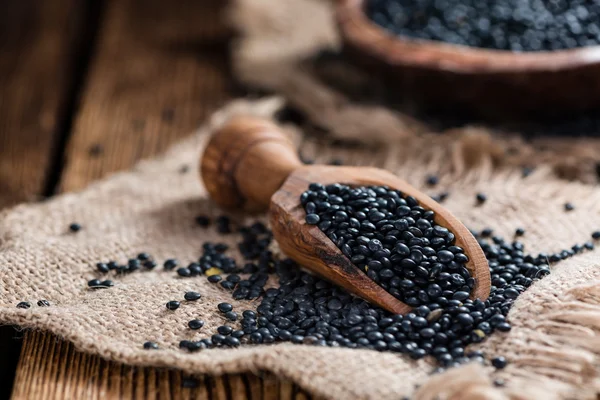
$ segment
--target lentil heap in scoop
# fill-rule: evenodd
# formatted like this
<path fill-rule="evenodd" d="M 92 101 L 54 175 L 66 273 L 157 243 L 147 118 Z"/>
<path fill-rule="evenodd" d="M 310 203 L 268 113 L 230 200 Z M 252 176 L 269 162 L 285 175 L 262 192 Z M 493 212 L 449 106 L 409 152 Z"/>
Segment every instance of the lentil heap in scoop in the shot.
<path fill-rule="evenodd" d="M 415 307 L 426 304 L 436 303 L 443 307 L 451 300 L 463 301 L 467 299 L 475 283 L 465 265 L 469 261 L 463 249 L 454 244 L 455 238 L 452 232 L 434 222 L 435 213 L 420 206 L 413 196 L 405 196 L 399 191 L 382 186 L 352 187 L 340 184 L 323 185 L 313 182 L 301 196 L 301 202 L 306 212 L 306 222 L 319 227 L 352 262 L 392 295 L 408 305 Z"/>
<path fill-rule="evenodd" d="M 367 3 L 367 13 L 373 21 L 396 34 L 415 38 L 433 40 L 474 47 L 516 51 L 533 51 L 556 50 L 587 46 L 594 46 L 600 44 L 600 3 L 594 0 L 370 0 Z"/>

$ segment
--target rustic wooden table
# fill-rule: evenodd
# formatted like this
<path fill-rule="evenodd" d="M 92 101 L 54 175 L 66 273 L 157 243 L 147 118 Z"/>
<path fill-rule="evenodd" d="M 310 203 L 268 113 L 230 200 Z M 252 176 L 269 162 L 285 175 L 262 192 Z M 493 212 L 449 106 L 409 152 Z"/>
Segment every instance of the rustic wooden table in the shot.
<path fill-rule="evenodd" d="M 130 167 L 138 160 L 161 152 L 170 144 L 193 131 L 218 106 L 234 95 L 227 55 L 227 44 L 231 35 L 220 18 L 225 0 L 182 0 L 175 2 L 156 0 L 2 0 L 0 17 L 0 207 L 46 198 L 60 192 L 83 189 L 88 183 L 112 172 Z M 301 399 L 310 397 L 296 386 L 261 373 L 199 378 L 200 386 L 194 389 L 182 388 L 183 373 L 177 371 L 125 366 L 76 351 L 72 345 L 50 334 L 30 331 L 18 333 L 11 328 L 3 328 L 0 340 L 0 399 L 10 396 L 13 374 L 12 399 L 173 398 L 223 399 Z"/>

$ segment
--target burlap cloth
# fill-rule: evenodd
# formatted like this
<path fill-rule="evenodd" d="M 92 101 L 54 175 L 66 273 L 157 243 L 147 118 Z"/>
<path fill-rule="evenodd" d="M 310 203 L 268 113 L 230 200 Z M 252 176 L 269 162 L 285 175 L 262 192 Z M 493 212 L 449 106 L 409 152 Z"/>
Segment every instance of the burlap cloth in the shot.
<path fill-rule="evenodd" d="M 92 185 L 82 193 L 66 194 L 37 205 L 22 205 L 0 214 L 0 322 L 29 328 L 48 330 L 74 343 L 81 350 L 128 364 L 175 367 L 191 373 L 213 374 L 265 370 L 292 380 L 312 393 L 336 399 L 352 398 L 397 399 L 407 395 L 418 399 L 594 398 L 600 390 L 600 249 L 556 264 L 552 274 L 535 284 L 517 300 L 508 317 L 514 328 L 508 334 L 496 334 L 478 346 L 490 356 L 505 355 L 510 362 L 505 370 L 469 365 L 430 377 L 431 360 L 410 361 L 406 356 L 364 350 L 322 348 L 290 344 L 243 346 L 237 349 L 215 349 L 190 354 L 177 348 L 181 339 L 200 339 L 224 322 L 215 305 L 223 301 L 231 301 L 238 310 L 252 308 L 252 303 L 231 300 L 231 294 L 203 278 L 180 278 L 160 268 L 115 278 L 116 286 L 111 289 L 90 291 L 85 282 L 95 276 L 94 262 L 115 259 L 122 262 L 142 251 L 151 252 L 160 261 L 173 256 L 186 263 L 199 257 L 204 241 L 236 243 L 237 234 L 221 236 L 213 228 L 203 229 L 193 219 L 198 214 L 218 215 L 222 212 L 210 203 L 197 175 L 199 154 L 211 129 L 236 114 L 280 115 L 284 102 L 278 97 L 255 101 L 237 100 L 213 115 L 212 120 L 195 135 L 172 148 L 161 158 L 141 163 L 132 171 L 118 174 Z M 569 182 L 556 175 L 557 167 L 541 163 L 574 150 L 553 145 L 542 151 L 516 136 L 498 137 L 480 127 L 460 130 L 443 135 L 428 133 L 421 123 L 381 107 L 354 103 L 348 97 L 336 92 L 335 101 L 318 103 L 315 94 L 332 92 L 318 83 L 310 92 L 302 83 L 283 88 L 280 82 L 306 81 L 308 89 L 317 79 L 297 61 L 312 56 L 319 47 L 335 45 L 330 6 L 325 2 L 307 0 L 238 0 L 233 7 L 233 19 L 243 34 L 234 55 L 239 79 L 249 83 L 246 73 L 263 63 L 262 82 L 253 83 L 282 93 L 309 116 L 303 130 L 291 125 L 286 125 L 304 157 L 325 163 L 337 158 L 347 164 L 386 167 L 418 187 L 424 187 L 426 174 L 437 173 L 441 183 L 434 189 L 426 189 L 433 194 L 447 189 L 451 194 L 445 204 L 473 230 L 492 226 L 498 234 L 510 237 L 518 226 L 528 230 L 523 240 L 529 252 L 553 252 L 588 240 L 591 232 L 600 226 L 600 189 L 582 182 Z M 575 160 L 567 171 L 583 181 L 590 181 L 592 155 Z M 201 301 L 183 304 L 175 313 L 165 309 L 165 303 L 195 289 L 203 294 Z M 533 174 L 523 180 L 520 166 L 523 161 L 540 163 Z M 373 145 L 348 145 L 337 138 L 375 138 Z M 187 329 L 187 321 L 197 317 L 207 322 L 199 332 Z M 477 191 L 486 192 L 490 201 L 477 208 L 473 199 Z M 142 350 L 142 342 L 152 340 L 158 342 L 160 351 Z M 84 228 L 75 235 L 68 232 L 69 222 L 80 222 Z M 577 207 L 567 214 L 561 205 L 570 200 Z M 16 309 L 17 302 L 31 301 L 32 309 Z M 505 388 L 497 388 L 491 382 L 497 378 L 506 380 Z M 299 31 L 304 31 L 322 40 L 311 39 L 309 45 Z M 48 299 L 50 307 L 36 307 L 37 299 Z M 190 173 L 179 173 L 182 165 L 191 165 Z M 515 154 L 514 146 L 526 149 Z"/>

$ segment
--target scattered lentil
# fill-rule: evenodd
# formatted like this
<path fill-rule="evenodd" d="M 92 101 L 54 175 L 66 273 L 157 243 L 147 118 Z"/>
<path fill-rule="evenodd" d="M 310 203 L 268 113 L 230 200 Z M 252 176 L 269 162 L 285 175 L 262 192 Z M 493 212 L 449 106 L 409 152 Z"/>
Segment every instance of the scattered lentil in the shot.
<path fill-rule="evenodd" d="M 231 321 L 236 321 L 238 318 L 238 314 L 234 311 L 228 311 L 230 312 L 226 312 L 225 315 L 226 318 Z"/>
<path fill-rule="evenodd" d="M 504 357 L 501 356 L 493 358 L 491 362 L 494 367 L 498 369 L 502 369 L 506 367 L 507 363 L 506 359 Z"/>
<path fill-rule="evenodd" d="M 107 264 L 103 263 L 97 263 L 96 266 L 98 271 L 102 273 L 108 273 L 110 270 L 109 266 Z"/>
<path fill-rule="evenodd" d="M 487 200 L 487 196 L 483 193 L 477 193 L 476 195 L 476 199 L 479 204 L 482 204 L 486 202 Z"/>
<path fill-rule="evenodd" d="M 204 322 L 203 320 L 195 319 L 188 322 L 188 327 L 191 329 L 196 330 L 201 328 L 204 326 Z"/>
<path fill-rule="evenodd" d="M 184 377 L 182 381 L 182 387 L 185 388 L 189 388 L 191 389 L 196 388 L 200 386 L 200 382 L 198 379 L 191 377 Z"/>
<path fill-rule="evenodd" d="M 591 235 L 594 240 L 600 240 L 600 230 L 598 231 L 596 231 L 591 234 L 593 235 Z"/>
<path fill-rule="evenodd" d="M 202 297 L 200 293 L 193 291 L 188 291 L 190 292 L 186 292 L 184 296 L 184 299 L 188 301 L 195 301 L 201 298 Z"/>
<path fill-rule="evenodd" d="M 173 311 L 179 308 L 180 306 L 180 302 L 178 301 L 172 300 L 174 301 L 168 301 L 170 302 L 166 303 L 166 308 L 172 311 Z"/>
<path fill-rule="evenodd" d="M 439 183 L 439 179 L 438 176 L 434 175 L 428 175 L 426 179 L 426 184 L 430 186 L 434 186 L 438 184 Z"/>
<path fill-rule="evenodd" d="M 222 280 L 222 279 L 221 275 L 217 274 L 213 275 L 209 275 L 207 279 L 208 281 L 212 283 L 216 283 Z"/>
<path fill-rule="evenodd" d="M 231 233 L 230 219 L 226 216 L 218 216 L 216 220 L 217 230 L 219 233 L 224 234 Z"/>
<path fill-rule="evenodd" d="M 23 309 L 27 309 L 31 307 L 31 304 L 28 302 L 26 302 L 22 301 L 24 302 L 19 302 L 16 307 L 19 308 Z"/>
<path fill-rule="evenodd" d="M 78 223 L 71 223 L 69 226 L 69 230 L 74 233 L 80 231 L 82 228 L 80 224 Z"/>
<path fill-rule="evenodd" d="M 41 307 L 49 307 L 50 305 L 50 304 L 47 300 L 43 299 L 37 302 L 37 305 Z"/>
<path fill-rule="evenodd" d="M 178 265 L 178 261 L 174 259 L 168 259 L 164 262 L 163 266 L 165 270 L 171 270 L 175 269 Z"/>
<path fill-rule="evenodd" d="M 525 178 L 529 176 L 534 172 L 535 168 L 534 167 L 530 167 L 526 166 L 524 168 L 523 166 L 521 171 L 522 173 L 522 177 Z"/>
<path fill-rule="evenodd" d="M 525 229 L 521 228 L 517 228 L 515 231 L 515 236 L 518 236 L 519 237 L 524 235 L 525 233 Z"/>
<path fill-rule="evenodd" d="M 232 327 L 226 325 L 222 325 L 217 328 L 217 332 L 220 334 L 225 336 L 231 334 L 233 331 Z"/>
<path fill-rule="evenodd" d="M 87 282 L 88 287 L 92 288 L 100 285 L 101 283 L 102 282 L 98 279 L 93 279 Z"/>
<path fill-rule="evenodd" d="M 230 303 L 223 302 L 218 304 L 218 310 L 223 313 L 226 313 L 232 311 L 233 307 Z"/>
<path fill-rule="evenodd" d="M 569 202 L 568 202 L 564 204 L 564 207 L 565 211 L 571 211 L 575 209 L 573 208 L 575 208 L 573 204 Z"/>
<path fill-rule="evenodd" d="M 210 224 L 210 219 L 208 216 L 202 215 L 200 215 L 196 217 L 196 222 L 199 226 L 204 227 L 208 227 Z"/>
<path fill-rule="evenodd" d="M 152 349 L 153 350 L 159 349 L 159 348 L 158 344 L 154 342 L 148 341 L 143 344 L 143 348 L 148 350 Z"/>

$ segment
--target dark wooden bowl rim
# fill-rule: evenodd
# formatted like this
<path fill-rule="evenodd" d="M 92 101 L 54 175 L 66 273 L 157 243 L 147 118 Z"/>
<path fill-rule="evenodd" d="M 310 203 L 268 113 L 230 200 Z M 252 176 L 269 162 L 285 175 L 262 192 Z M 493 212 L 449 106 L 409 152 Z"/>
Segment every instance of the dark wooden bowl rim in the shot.
<path fill-rule="evenodd" d="M 476 48 L 433 41 L 400 37 L 371 21 L 363 10 L 367 0 L 338 0 L 336 7 L 336 18 L 343 40 L 367 55 L 377 58 L 390 65 L 397 65 L 467 74 L 521 73 L 526 72 L 551 72 L 570 69 L 575 69 L 600 62 L 600 46 L 595 46 L 555 51 L 529 52 L 516 53 L 509 51 Z"/>

